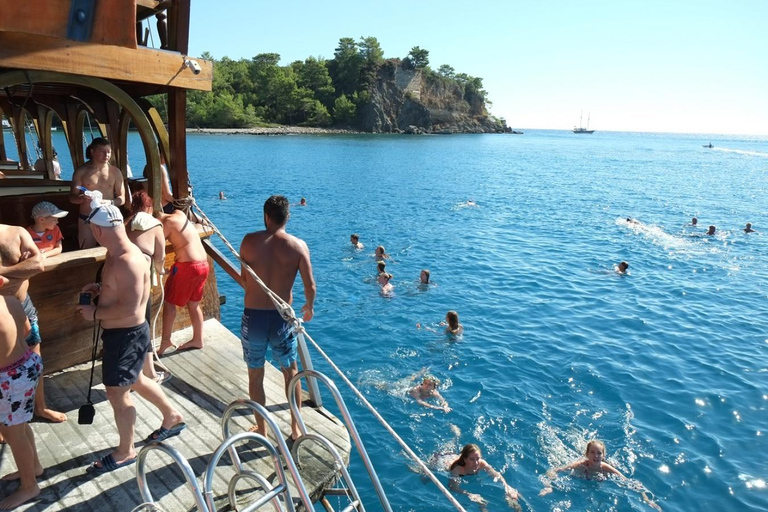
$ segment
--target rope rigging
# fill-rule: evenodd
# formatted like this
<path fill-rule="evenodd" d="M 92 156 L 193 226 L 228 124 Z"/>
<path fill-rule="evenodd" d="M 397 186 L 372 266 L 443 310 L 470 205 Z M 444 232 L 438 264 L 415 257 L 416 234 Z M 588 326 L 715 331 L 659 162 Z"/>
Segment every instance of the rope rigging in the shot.
<path fill-rule="evenodd" d="M 181 200 L 174 201 L 174 206 L 184 204 L 187 208 L 194 206 L 202 218 L 204 226 L 208 226 L 211 230 L 219 236 L 222 241 L 242 265 L 244 269 L 270 298 L 283 319 L 293 327 L 295 334 L 303 334 L 359 399 L 393 437 L 406 453 L 419 467 L 424 473 L 438 488 L 457 510 L 464 512 L 464 508 L 418 456 L 397 433 L 324 351 L 320 347 L 316 341 L 309 335 L 300 319 L 296 317 L 295 312 L 291 306 L 269 288 L 242 258 L 239 253 L 207 216 L 191 196 Z"/>

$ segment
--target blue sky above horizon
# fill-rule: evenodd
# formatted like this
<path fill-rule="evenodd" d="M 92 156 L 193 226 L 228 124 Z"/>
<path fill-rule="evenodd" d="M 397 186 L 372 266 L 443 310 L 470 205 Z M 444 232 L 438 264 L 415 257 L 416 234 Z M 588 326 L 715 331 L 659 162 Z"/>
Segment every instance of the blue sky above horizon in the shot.
<path fill-rule="evenodd" d="M 591 116 L 591 129 L 604 130 L 768 135 L 768 29 L 768 0 L 675 2 L 652 0 L 644 2 L 589 1 L 573 2 L 562 1 L 536 2 L 492 0 L 473 3 L 429 0 L 419 3 L 394 0 L 376 5 L 342 0 L 333 3 L 232 0 L 224 3 L 193 0 L 191 8 L 190 56 L 208 51 L 215 57 L 250 58 L 260 53 L 280 53 L 282 66 L 312 56 L 331 59 L 340 37 L 376 36 L 387 58 L 405 57 L 414 45 L 428 50 L 432 69 L 447 63 L 462 72 L 482 78 L 492 104 L 491 114 L 506 118 L 510 126 L 517 128 L 569 129 L 579 122 L 580 111 Z"/>

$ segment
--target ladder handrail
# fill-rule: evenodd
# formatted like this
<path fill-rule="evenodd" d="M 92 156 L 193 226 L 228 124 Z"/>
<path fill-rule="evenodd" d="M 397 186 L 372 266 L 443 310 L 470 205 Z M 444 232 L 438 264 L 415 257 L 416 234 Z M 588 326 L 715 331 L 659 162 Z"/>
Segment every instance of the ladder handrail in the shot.
<path fill-rule="evenodd" d="M 150 451 L 155 450 L 159 450 L 170 456 L 181 469 L 186 481 L 187 487 L 192 491 L 198 508 L 200 512 L 215 512 L 215 508 L 210 510 L 202 494 L 195 474 L 188 461 L 174 448 L 164 442 L 152 441 L 145 445 L 138 453 L 136 470 L 138 486 L 144 502 L 155 503 L 146 480 L 145 460 Z"/>
<path fill-rule="evenodd" d="M 236 487 L 239 480 L 244 479 L 251 479 L 256 481 L 266 492 L 268 489 L 272 489 L 272 485 L 268 482 L 264 476 L 254 471 L 245 470 L 238 473 L 230 480 L 228 487 L 228 495 L 231 508 L 235 509 L 236 498 Z M 273 506 L 277 512 L 283 512 L 277 494 L 272 499 Z M 245 511 L 254 510 L 253 505 L 246 507 Z"/>
<path fill-rule="evenodd" d="M 303 370 L 295 375 L 291 380 L 288 386 L 288 400 L 293 415 L 303 435 L 307 434 L 308 432 L 299 411 L 295 396 L 296 386 L 302 378 L 312 378 L 325 384 L 332 394 L 341 413 L 348 431 L 354 442 L 382 505 L 386 512 L 392 512 L 391 506 L 369 457 L 349 411 L 335 384 L 325 375 L 315 370 Z"/>
<path fill-rule="evenodd" d="M 365 508 L 363 502 L 340 454 L 334 445 L 326 438 L 318 434 L 305 433 L 297 440 L 296 440 L 292 449 L 292 455 L 298 466 L 301 465 L 299 454 L 299 448 L 305 441 L 315 441 L 325 447 L 331 454 L 335 462 L 335 467 L 341 474 L 349 489 L 349 491 L 352 495 L 352 502 L 357 502 L 359 506 L 358 509 L 359 512 L 365 512 Z"/>
<path fill-rule="evenodd" d="M 277 451 L 282 455 L 290 474 L 299 493 L 299 497 L 308 512 L 314 512 L 314 507 L 288 447 L 279 428 L 265 407 L 252 400 L 239 399 L 232 402 L 226 409 L 221 420 L 223 437 L 227 440 L 248 434 L 253 439 L 263 438 L 269 446 L 264 445 L 269 450 L 270 445 L 274 451 L 275 447 L 263 436 L 252 432 L 237 434 L 230 437 L 229 423 L 235 410 L 245 408 L 262 416 L 269 430 L 277 440 Z M 230 452 L 230 456 L 239 473 L 243 469 L 234 447 Z M 206 475 L 205 489 L 208 489 L 208 475 Z M 276 464 L 282 473 L 282 467 L 278 460 Z M 291 503 L 289 509 L 293 510 L 292 500 Z M 222 449 L 221 445 L 217 453 Z"/>

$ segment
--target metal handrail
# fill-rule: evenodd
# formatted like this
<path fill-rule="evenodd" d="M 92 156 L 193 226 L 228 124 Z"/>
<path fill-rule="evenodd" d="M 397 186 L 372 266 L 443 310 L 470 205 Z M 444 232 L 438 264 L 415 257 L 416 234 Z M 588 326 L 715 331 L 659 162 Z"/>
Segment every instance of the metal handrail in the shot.
<path fill-rule="evenodd" d="M 215 512 L 215 508 L 211 509 L 207 506 L 202 494 L 195 474 L 187 460 L 174 448 L 162 442 L 154 441 L 145 445 L 138 454 L 136 471 L 138 484 L 142 498 L 145 503 L 155 503 L 146 480 L 145 460 L 150 451 L 155 450 L 159 450 L 170 456 L 181 469 L 186 481 L 187 487 L 192 491 L 198 508 L 200 512 Z"/>
<path fill-rule="evenodd" d="M 294 508 L 280 459 L 274 446 L 262 435 L 252 432 L 243 432 L 226 438 L 213 454 L 208 464 L 204 478 L 204 491 L 205 499 L 211 511 L 215 511 L 213 491 L 213 481 L 215 470 L 224 453 L 229 452 L 237 472 L 233 480 L 251 476 L 252 472 L 244 470 L 234 447 L 236 443 L 249 440 L 255 441 L 265 448 L 272 456 L 279 482 L 278 486 L 265 488 L 266 494 L 245 509 L 249 511 L 257 509 L 268 501 L 276 499 L 282 492 L 286 494 L 286 506 L 290 512 L 294 512 Z M 229 493 L 233 492 L 231 479 Z M 230 505 L 234 506 L 234 502 L 230 501 Z M 261 485 L 263 483 L 257 479 Z"/>
<path fill-rule="evenodd" d="M 299 448 L 305 441 L 314 441 L 325 447 L 331 454 L 335 462 L 335 469 L 340 472 L 349 489 L 353 499 L 351 501 L 360 512 L 366 512 L 361 498 L 340 454 L 334 445 L 326 437 L 316 434 L 308 433 L 304 433 L 294 444 L 292 451 L 292 455 L 298 466 L 301 466 Z M 348 496 L 348 492 L 338 489 L 332 489 L 332 491 L 339 491 L 339 494 L 343 494 Z M 325 494 L 333 494 L 332 492 L 326 491 Z"/>
<path fill-rule="evenodd" d="M 298 491 L 299 496 L 307 511 L 314 512 L 312 501 L 299 473 L 298 469 L 283 437 L 277 425 L 265 407 L 252 400 L 240 399 L 231 403 L 224 412 L 221 422 L 222 426 L 222 434 L 226 442 L 215 452 L 223 454 L 222 446 L 232 439 L 241 436 L 248 435 L 260 442 L 255 436 L 262 439 L 267 443 L 265 446 L 271 453 L 275 451 L 275 447 L 263 436 L 253 433 L 242 433 L 230 437 L 230 422 L 235 410 L 245 408 L 263 417 L 267 426 L 277 441 L 277 451 L 282 455 L 291 476 Z M 236 451 L 233 446 L 229 451 L 230 457 L 238 472 L 242 472 L 243 468 Z M 284 474 L 278 457 L 276 461 L 276 468 L 284 483 Z M 208 489 L 207 474 L 205 488 Z M 292 511 L 292 502 L 289 498 L 290 507 Z M 302 421 L 300 416 L 296 416 L 298 421 Z M 292 402 L 295 403 L 295 396 Z M 276 452 L 273 457 L 277 456 Z M 232 446 L 231 442 L 228 446 Z"/>
<path fill-rule="evenodd" d="M 262 474 L 247 470 L 240 473 L 237 473 L 230 481 L 228 488 L 228 495 L 230 503 L 230 507 L 234 510 L 236 509 L 235 504 L 237 499 L 236 494 L 236 486 L 240 479 L 250 479 L 254 480 L 266 491 L 272 488 L 271 484 L 267 480 Z M 273 505 L 277 512 L 283 512 L 283 509 L 280 505 L 280 501 L 276 495 L 272 500 Z M 245 509 L 247 510 L 251 510 L 250 506 Z"/>
<path fill-rule="evenodd" d="M 322 382 L 328 387 L 336 402 L 337 406 L 343 417 L 346 426 L 352 439 L 353 439 L 382 505 L 386 512 L 392 512 L 392 509 L 377 475 L 346 405 L 333 381 L 323 374 L 314 370 L 303 370 L 295 375 L 291 380 L 288 386 L 288 400 L 293 415 L 296 420 L 303 435 L 308 433 L 305 425 L 299 411 L 295 396 L 295 387 L 305 376 L 309 381 L 310 377 Z"/>

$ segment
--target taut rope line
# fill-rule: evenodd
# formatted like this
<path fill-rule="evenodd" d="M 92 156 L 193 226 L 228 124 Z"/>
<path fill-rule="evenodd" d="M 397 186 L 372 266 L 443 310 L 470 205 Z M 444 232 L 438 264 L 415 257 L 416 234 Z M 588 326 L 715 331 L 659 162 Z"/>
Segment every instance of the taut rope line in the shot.
<path fill-rule="evenodd" d="M 266 285 L 240 255 L 192 198 L 189 198 L 192 206 L 196 207 L 205 222 L 219 237 L 241 263 L 243 267 L 270 298 L 283 318 L 294 326 L 295 334 L 303 334 L 349 387 L 363 404 L 371 411 L 376 418 L 394 438 L 412 459 L 417 463 L 420 468 L 437 487 L 456 509 L 462 512 L 466 512 L 462 506 L 437 478 L 434 474 L 418 456 L 396 432 L 365 397 L 337 366 L 308 333 L 302 324 L 301 320 L 297 318 L 292 307 L 270 289 Z"/>

